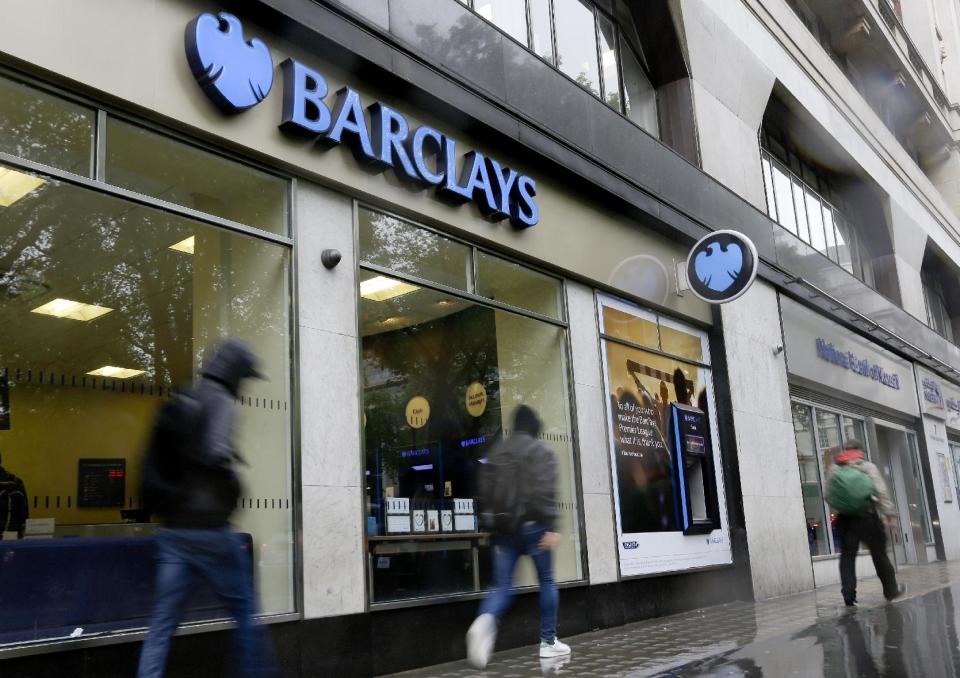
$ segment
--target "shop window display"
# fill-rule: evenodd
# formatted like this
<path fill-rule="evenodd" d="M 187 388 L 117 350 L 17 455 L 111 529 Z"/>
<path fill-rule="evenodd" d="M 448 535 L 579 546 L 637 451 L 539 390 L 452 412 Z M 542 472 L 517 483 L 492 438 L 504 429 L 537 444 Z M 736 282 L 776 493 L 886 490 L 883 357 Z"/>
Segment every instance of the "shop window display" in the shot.
<path fill-rule="evenodd" d="M 488 296 L 458 293 L 373 270 L 360 271 L 360 321 L 362 338 L 363 406 L 367 544 L 370 596 L 373 603 L 474 592 L 490 586 L 489 538 L 477 526 L 476 474 L 490 448 L 508 431 L 514 408 L 523 403 L 536 409 L 544 421 L 543 440 L 557 454 L 559 474 L 558 496 L 562 542 L 555 555 L 558 581 L 579 580 L 582 574 L 566 354 L 566 332 L 558 299 L 560 281 L 479 251 L 463 260 L 485 262 L 466 271 L 465 286 Z M 404 272 L 421 280 L 450 280 L 449 258 L 420 258 L 422 266 L 409 269 L 405 243 L 391 258 L 384 237 L 402 231 L 411 247 L 419 234 L 429 252 L 470 247 L 382 213 L 360 209 L 361 268 L 375 257 L 378 266 Z M 543 288 L 536 310 L 559 316 L 555 323 L 489 304 L 491 299 L 508 306 L 523 305 L 515 290 L 528 283 Z M 518 570 L 517 585 L 533 585 L 537 578 L 527 563 Z M 498 271 L 496 282 L 481 283 L 483 270 Z"/>

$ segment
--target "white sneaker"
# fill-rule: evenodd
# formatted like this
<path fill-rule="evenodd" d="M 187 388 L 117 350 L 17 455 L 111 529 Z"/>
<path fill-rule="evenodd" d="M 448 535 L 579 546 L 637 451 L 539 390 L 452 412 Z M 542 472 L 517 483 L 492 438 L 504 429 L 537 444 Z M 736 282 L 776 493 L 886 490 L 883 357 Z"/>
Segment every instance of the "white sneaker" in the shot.
<path fill-rule="evenodd" d="M 567 645 L 555 638 L 552 644 L 544 641 L 540 642 L 539 656 L 542 658 L 547 658 L 558 657 L 568 655 L 571 653 L 571 648 Z"/>
<path fill-rule="evenodd" d="M 472 667 L 479 670 L 484 669 L 488 662 L 494 646 L 496 637 L 496 623 L 492 614 L 486 613 L 477 617 L 470 627 L 466 635 L 467 653 L 467 660 Z"/>

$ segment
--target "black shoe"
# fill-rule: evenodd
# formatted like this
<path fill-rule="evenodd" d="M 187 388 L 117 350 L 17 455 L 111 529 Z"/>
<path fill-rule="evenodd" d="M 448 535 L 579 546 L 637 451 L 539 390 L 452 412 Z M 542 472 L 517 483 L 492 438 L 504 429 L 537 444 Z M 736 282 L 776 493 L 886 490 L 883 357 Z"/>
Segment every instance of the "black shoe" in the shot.
<path fill-rule="evenodd" d="M 853 608 L 857 607 L 857 602 L 854 600 L 844 600 L 846 607 L 850 607 Z"/>
<path fill-rule="evenodd" d="M 887 601 L 892 601 L 897 599 L 903 596 L 906 592 L 906 588 L 904 584 L 900 583 L 897 587 L 897 591 L 893 594 L 888 596 L 885 596 Z"/>

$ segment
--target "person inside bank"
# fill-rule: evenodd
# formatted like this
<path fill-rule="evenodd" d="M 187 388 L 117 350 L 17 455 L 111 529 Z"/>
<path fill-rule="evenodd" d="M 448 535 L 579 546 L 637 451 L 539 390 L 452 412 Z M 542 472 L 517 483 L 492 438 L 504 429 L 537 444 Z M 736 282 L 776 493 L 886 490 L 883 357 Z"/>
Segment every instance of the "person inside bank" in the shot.
<path fill-rule="evenodd" d="M 7 470 L 3 467 L 2 456 L 0 456 L 0 525 L 5 539 L 9 536 L 22 537 L 26 521 L 29 517 L 29 507 L 27 491 L 23 480 Z"/>

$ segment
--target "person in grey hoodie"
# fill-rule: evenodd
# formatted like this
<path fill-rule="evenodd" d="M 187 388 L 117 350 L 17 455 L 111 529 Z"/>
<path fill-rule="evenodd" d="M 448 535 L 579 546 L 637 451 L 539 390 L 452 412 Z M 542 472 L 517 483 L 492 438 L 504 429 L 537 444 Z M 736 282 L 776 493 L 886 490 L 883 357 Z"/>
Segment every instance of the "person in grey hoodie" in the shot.
<path fill-rule="evenodd" d="M 481 604 L 480 612 L 467 633 L 468 660 L 475 668 L 485 668 L 495 642 L 497 625 L 511 604 L 514 596 L 513 576 L 517 561 L 525 554 L 532 558 L 538 574 L 541 622 L 539 655 L 542 660 L 563 657 L 570 654 L 570 648 L 556 638 L 558 594 L 554 577 L 552 552 L 560 538 L 556 525 L 558 515 L 556 499 L 558 477 L 555 453 L 538 439 L 542 425 L 535 411 L 527 405 L 520 405 L 514 413 L 514 429 L 512 435 L 500 443 L 490 454 L 491 459 L 496 455 L 517 455 L 522 475 L 523 513 L 519 530 L 512 534 L 494 535 L 491 540 L 494 564 L 494 587 Z"/>
<path fill-rule="evenodd" d="M 190 430 L 187 449 L 167 451 L 176 456 L 179 465 L 175 496 L 163 503 L 158 513 L 163 526 L 156 533 L 157 559 L 155 599 L 149 627 L 139 660 L 137 678 L 162 678 L 171 641 L 180 619 L 186 599 L 198 580 L 204 580 L 218 596 L 235 622 L 234 676 L 274 678 L 280 674 L 265 630 L 254 622 L 256 607 L 249 548 L 244 539 L 232 529 L 229 522 L 241 493 L 241 484 L 236 468 L 242 460 L 235 446 L 236 410 L 241 383 L 248 378 L 261 378 L 257 358 L 245 343 L 236 339 L 227 339 L 221 344 L 188 397 L 191 417 L 184 421 L 170 423 Z M 158 422 L 151 445 L 164 445 L 164 439 L 158 437 L 163 429 Z"/>
<path fill-rule="evenodd" d="M 826 473 L 827 501 L 830 502 L 829 490 L 833 476 L 839 466 L 851 465 L 870 477 L 874 486 L 874 509 L 862 515 L 850 515 L 838 514 L 837 519 L 837 530 L 842 540 L 840 564 L 841 590 L 845 604 L 852 607 L 856 605 L 856 557 L 862 541 L 869 550 L 886 599 L 891 601 L 903 594 L 904 588 L 897 583 L 895 572 L 886 551 L 887 540 L 885 526 L 896 527 L 897 513 L 886 484 L 878 468 L 864 458 L 863 447 L 859 441 L 851 439 L 844 442 L 842 450 L 827 450 L 824 454 Z"/>

